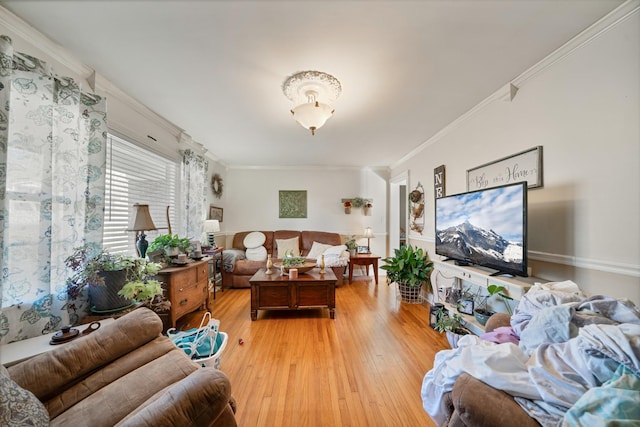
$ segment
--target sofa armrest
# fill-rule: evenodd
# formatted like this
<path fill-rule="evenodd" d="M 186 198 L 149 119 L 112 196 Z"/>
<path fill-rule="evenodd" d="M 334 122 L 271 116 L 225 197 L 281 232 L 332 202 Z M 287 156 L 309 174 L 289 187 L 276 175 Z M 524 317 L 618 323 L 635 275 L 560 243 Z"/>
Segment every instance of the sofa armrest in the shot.
<path fill-rule="evenodd" d="M 207 426 L 212 425 L 224 427 L 237 425 L 234 415 L 235 411 L 235 402 L 231 395 L 231 386 L 229 380 L 223 372 L 213 368 L 201 368 L 182 380 L 168 387 L 156 394 L 138 409 L 122 420 L 117 426 L 146 426 L 150 427 L 191 426 Z"/>
<path fill-rule="evenodd" d="M 453 418 L 457 418 L 466 426 L 486 427 L 507 426 L 530 427 L 540 427 L 537 421 L 530 417 L 515 401 L 513 397 L 503 391 L 491 387 L 470 375 L 464 373 L 458 377 L 454 385 L 451 396 L 455 409 Z"/>
<path fill-rule="evenodd" d="M 49 397 L 58 393 L 68 385 L 74 383 L 88 374 L 122 356 L 160 336 L 162 332 L 162 321 L 157 314 L 146 308 L 139 308 L 100 328 L 86 337 L 80 337 L 69 343 L 21 362 L 8 368 L 10 376 L 20 386 L 30 391 L 42 401 L 46 401 Z"/>

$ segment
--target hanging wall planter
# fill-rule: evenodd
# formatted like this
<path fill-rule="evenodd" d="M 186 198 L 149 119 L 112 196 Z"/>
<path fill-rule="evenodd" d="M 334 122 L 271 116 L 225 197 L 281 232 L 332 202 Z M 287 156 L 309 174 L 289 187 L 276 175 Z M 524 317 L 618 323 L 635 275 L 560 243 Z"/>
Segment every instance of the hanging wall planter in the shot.
<path fill-rule="evenodd" d="M 352 205 L 351 201 L 348 200 L 344 202 L 343 205 L 345 213 L 346 214 L 350 214 L 351 212 Z"/>

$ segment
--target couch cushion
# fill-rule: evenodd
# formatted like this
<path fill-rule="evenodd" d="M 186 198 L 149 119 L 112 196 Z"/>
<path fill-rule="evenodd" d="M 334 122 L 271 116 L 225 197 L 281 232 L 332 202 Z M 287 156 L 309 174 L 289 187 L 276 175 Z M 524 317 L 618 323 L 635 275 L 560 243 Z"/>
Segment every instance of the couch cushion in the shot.
<path fill-rule="evenodd" d="M 34 394 L 22 388 L 9 378 L 8 372 L 4 367 L 0 365 L 0 425 L 5 426 L 49 426 L 49 415 L 43 404 L 38 400 Z"/>
<path fill-rule="evenodd" d="M 288 239 L 276 239 L 277 251 L 277 258 L 284 258 L 286 254 L 290 253 L 294 256 L 300 256 L 299 237 L 296 237 Z"/>
<path fill-rule="evenodd" d="M 255 231 L 257 232 L 252 232 L 247 234 L 243 240 L 243 245 L 248 249 L 258 248 L 262 246 L 266 242 L 266 237 L 264 233 Z"/>
<path fill-rule="evenodd" d="M 304 255 L 308 254 L 314 242 L 332 245 L 339 245 L 342 243 L 341 239 L 340 234 L 331 232 L 315 231 L 303 231 L 300 233 L 301 239 L 301 253 L 304 257 Z"/>

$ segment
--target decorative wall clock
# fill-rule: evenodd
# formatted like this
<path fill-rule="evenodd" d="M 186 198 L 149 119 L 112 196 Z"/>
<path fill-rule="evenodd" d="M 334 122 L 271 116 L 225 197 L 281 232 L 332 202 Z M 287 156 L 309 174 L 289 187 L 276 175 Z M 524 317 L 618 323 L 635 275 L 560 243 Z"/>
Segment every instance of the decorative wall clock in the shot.
<path fill-rule="evenodd" d="M 223 181 L 219 174 L 215 173 L 212 177 L 211 182 L 211 188 L 213 193 L 216 198 L 221 198 L 221 197 L 223 193 Z"/>

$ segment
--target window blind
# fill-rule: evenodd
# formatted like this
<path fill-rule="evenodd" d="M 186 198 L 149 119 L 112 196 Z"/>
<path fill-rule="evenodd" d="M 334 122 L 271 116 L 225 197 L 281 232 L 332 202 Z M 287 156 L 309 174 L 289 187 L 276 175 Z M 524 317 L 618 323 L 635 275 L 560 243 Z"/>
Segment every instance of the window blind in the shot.
<path fill-rule="evenodd" d="M 157 235 L 167 234 L 167 207 L 169 206 L 169 217 L 173 228 L 175 227 L 176 195 L 177 163 L 113 135 L 109 135 L 107 145 L 104 231 L 103 232 L 103 246 L 111 253 L 123 253 L 135 256 L 135 232 L 127 231 L 134 222 L 134 204 L 148 204 L 150 213 L 154 223 L 160 230 L 146 232 L 148 242 L 152 242 Z"/>

